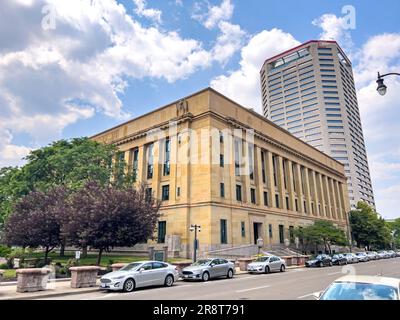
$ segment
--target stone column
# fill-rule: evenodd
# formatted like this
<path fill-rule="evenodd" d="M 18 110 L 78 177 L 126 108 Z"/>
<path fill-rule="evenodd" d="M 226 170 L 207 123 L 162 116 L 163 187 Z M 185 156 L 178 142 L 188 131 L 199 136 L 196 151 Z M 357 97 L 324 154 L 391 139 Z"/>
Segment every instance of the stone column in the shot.
<path fill-rule="evenodd" d="M 305 167 L 304 168 L 304 175 L 305 191 L 305 197 L 307 212 L 308 216 L 312 214 L 311 205 L 311 196 L 309 178 L 309 169 Z"/>
<path fill-rule="evenodd" d="M 289 201 L 291 208 L 289 208 L 293 211 L 296 211 L 295 200 L 294 181 L 293 177 L 294 177 L 293 167 L 292 165 L 292 161 L 288 160 L 287 161 L 287 184 L 289 195 Z"/>
<path fill-rule="evenodd" d="M 327 215 L 326 209 L 325 207 L 326 205 L 324 192 L 323 183 L 323 178 L 322 174 L 318 174 L 318 182 L 317 182 L 319 190 L 320 190 L 321 204 L 321 213 L 320 211 L 321 216 L 326 217 Z"/>
<path fill-rule="evenodd" d="M 331 196 L 332 212 L 332 219 L 336 220 L 337 218 L 337 209 L 335 196 L 333 184 L 333 179 L 330 178 L 329 181 L 329 188 Z"/>
<path fill-rule="evenodd" d="M 250 173 L 250 168 L 249 161 L 250 163 L 249 150 L 249 144 L 244 138 L 242 141 L 242 152 L 244 163 L 244 178 L 242 175 L 243 183 L 242 190 L 243 202 L 248 203 L 246 204 L 251 204 L 250 190 L 251 186 Z"/>
<path fill-rule="evenodd" d="M 280 204 L 280 208 L 284 209 L 282 208 L 289 209 L 287 208 L 286 207 L 286 193 L 284 183 L 284 175 L 283 158 L 280 156 L 278 156 L 278 164 L 277 168 L 278 178 L 278 185 Z"/>
<path fill-rule="evenodd" d="M 342 208 L 340 196 L 338 185 L 338 183 L 335 179 L 333 182 L 334 192 L 336 200 L 337 206 L 336 213 L 337 211 L 337 218 L 338 220 L 342 220 L 342 212 L 341 210 Z"/>
<path fill-rule="evenodd" d="M 332 218 L 332 210 L 331 206 L 332 206 L 330 193 L 329 188 L 329 181 L 327 176 L 324 176 L 323 179 L 323 183 L 325 195 L 325 197 L 327 205 L 327 209 L 326 214 L 327 218 Z"/>
<path fill-rule="evenodd" d="M 256 146 L 255 147 L 256 153 L 255 151 L 256 156 L 255 163 L 256 173 L 255 177 L 256 181 L 256 185 L 258 189 L 258 197 L 257 202 L 260 206 L 264 207 L 264 185 L 262 177 L 262 166 L 261 155 L 262 151 L 260 147 Z"/>
<path fill-rule="evenodd" d="M 137 174 L 136 185 L 138 185 L 143 182 L 147 180 L 146 159 L 146 149 L 144 145 L 143 145 L 138 148 L 138 170 Z"/>
<path fill-rule="evenodd" d="M 319 217 L 321 213 L 319 211 L 319 201 L 317 184 L 316 173 L 313 169 L 311 172 L 312 184 L 314 196 L 313 199 L 314 199 L 314 203 L 315 215 Z"/>
<path fill-rule="evenodd" d="M 159 140 L 155 141 L 154 140 L 153 153 L 153 171 L 152 186 L 154 194 L 155 199 L 161 199 L 161 193 L 160 178 L 162 174 L 162 161 L 163 143 Z"/>
<path fill-rule="evenodd" d="M 298 198 L 299 209 L 301 213 L 303 213 L 305 212 L 304 203 L 303 204 L 304 199 L 303 198 L 304 192 L 302 184 L 301 169 L 300 165 L 297 163 L 296 162 L 295 167 L 296 181 L 297 185 L 296 187 Z"/>
<path fill-rule="evenodd" d="M 276 207 L 275 198 L 276 189 L 274 183 L 273 163 L 273 159 L 271 150 L 266 152 L 267 172 L 267 178 L 269 202 L 269 206 L 272 207 Z"/>

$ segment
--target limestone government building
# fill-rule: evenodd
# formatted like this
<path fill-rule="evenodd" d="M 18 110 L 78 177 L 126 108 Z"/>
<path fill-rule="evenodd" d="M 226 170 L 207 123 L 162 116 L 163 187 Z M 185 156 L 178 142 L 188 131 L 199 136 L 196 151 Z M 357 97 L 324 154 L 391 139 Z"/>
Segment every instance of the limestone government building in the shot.
<path fill-rule="evenodd" d="M 266 246 L 294 242 L 294 227 L 308 225 L 319 219 L 329 220 L 347 231 L 347 213 L 350 209 L 345 172 L 342 164 L 299 139 L 261 115 L 236 103 L 213 89 L 208 88 L 91 137 L 96 141 L 115 144 L 120 149 L 125 160 L 135 175 L 137 183 L 145 183 L 149 192 L 162 201 L 159 220 L 154 242 L 155 245 L 171 244 L 173 238 L 175 250 L 180 257 L 190 257 L 193 249 L 194 233 L 190 231 L 190 226 L 196 224 L 201 226 L 201 231 L 198 235 L 200 254 L 206 254 L 210 251 L 253 244 L 261 237 Z"/>

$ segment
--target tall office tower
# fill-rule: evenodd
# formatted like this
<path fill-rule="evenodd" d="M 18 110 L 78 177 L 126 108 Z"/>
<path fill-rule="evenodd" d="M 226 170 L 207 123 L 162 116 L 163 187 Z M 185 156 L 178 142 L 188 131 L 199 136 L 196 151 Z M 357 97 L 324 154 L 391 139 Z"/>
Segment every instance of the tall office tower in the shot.
<path fill-rule="evenodd" d="M 265 116 L 294 135 L 344 164 L 347 178 L 350 203 L 353 209 L 361 199 L 373 207 L 375 206 L 373 193 L 355 88 L 351 63 L 336 41 L 317 41 L 313 40 L 266 60 L 260 72 L 263 110 Z"/>

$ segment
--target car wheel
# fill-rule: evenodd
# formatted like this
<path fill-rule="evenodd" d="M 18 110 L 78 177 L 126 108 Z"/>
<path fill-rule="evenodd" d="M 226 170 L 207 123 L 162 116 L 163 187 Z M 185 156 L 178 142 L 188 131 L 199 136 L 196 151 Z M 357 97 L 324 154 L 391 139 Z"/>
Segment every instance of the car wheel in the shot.
<path fill-rule="evenodd" d="M 318 265 L 319 267 L 323 267 L 323 263 L 321 261 Z"/>
<path fill-rule="evenodd" d="M 285 272 L 285 268 L 286 269 L 284 265 L 281 265 L 280 270 L 280 272 Z"/>
<path fill-rule="evenodd" d="M 167 287 L 171 287 L 173 285 L 174 281 L 174 279 L 172 275 L 167 275 L 167 277 L 165 279 L 164 285 Z"/>
<path fill-rule="evenodd" d="M 329 266 L 332 266 L 333 265 L 331 261 L 329 261 Z"/>
<path fill-rule="evenodd" d="M 204 272 L 202 276 L 202 280 L 205 282 L 207 282 L 210 278 L 210 276 L 208 272 Z"/>
<path fill-rule="evenodd" d="M 229 279 L 233 278 L 233 270 L 231 269 L 229 269 L 227 274 L 227 278 Z"/>
<path fill-rule="evenodd" d="M 127 279 L 124 283 L 123 287 L 123 291 L 126 292 L 130 292 L 134 291 L 135 287 L 135 281 L 132 279 Z"/>
<path fill-rule="evenodd" d="M 267 274 L 270 273 L 270 269 L 269 266 L 266 266 L 264 272 L 265 273 Z"/>

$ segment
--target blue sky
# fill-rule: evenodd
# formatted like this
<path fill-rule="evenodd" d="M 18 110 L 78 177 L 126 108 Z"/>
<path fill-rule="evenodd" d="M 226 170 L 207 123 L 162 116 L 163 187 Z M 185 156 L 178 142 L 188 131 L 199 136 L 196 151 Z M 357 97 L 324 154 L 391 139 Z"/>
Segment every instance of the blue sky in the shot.
<path fill-rule="evenodd" d="M 222 0 L 27 0 L 3 0 L 0 15 L 0 166 L 22 164 L 21 159 L 28 151 L 57 139 L 91 135 L 206 87 L 211 86 L 248 107 L 261 111 L 258 81 L 258 72 L 264 59 L 299 43 L 312 39 L 336 39 L 353 61 L 361 114 L 378 211 L 385 217 L 398 217 L 400 204 L 400 129 L 399 122 L 400 110 L 396 92 L 400 92 L 400 79 L 388 79 L 389 91 L 386 97 L 376 95 L 375 84 L 376 72 L 400 71 L 400 28 L 398 17 L 400 2 L 396 0 L 323 1 Z M 347 29 L 345 23 L 346 13 L 342 13 L 342 8 L 349 5 L 355 7 L 355 29 Z"/>

